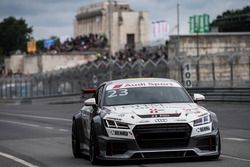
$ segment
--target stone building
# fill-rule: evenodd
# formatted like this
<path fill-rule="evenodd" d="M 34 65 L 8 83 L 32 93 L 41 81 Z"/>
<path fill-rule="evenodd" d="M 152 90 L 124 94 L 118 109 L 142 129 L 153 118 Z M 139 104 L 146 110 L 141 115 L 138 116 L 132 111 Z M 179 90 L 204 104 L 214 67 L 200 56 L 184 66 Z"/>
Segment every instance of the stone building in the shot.
<path fill-rule="evenodd" d="M 250 33 L 248 32 L 242 32 L 238 33 L 236 32 L 232 32 L 230 33 L 212 33 L 202 34 L 180 35 L 179 39 L 179 53 L 184 56 L 195 56 L 199 55 L 199 56 L 225 53 L 229 53 L 243 51 L 250 51 Z M 175 35 L 171 36 L 170 35 L 169 46 L 169 55 L 172 57 L 177 55 L 178 37 Z M 197 53 L 198 50 L 198 55 Z"/>
<path fill-rule="evenodd" d="M 139 47 L 145 45 L 148 40 L 148 13 L 140 11 L 135 11 L 131 9 L 128 3 L 120 1 L 113 1 L 109 0 L 111 1 L 99 3 L 81 7 L 78 11 L 75 17 L 74 24 L 74 35 L 77 36 L 85 34 L 94 33 L 102 33 L 106 35 L 109 41 L 109 43 L 112 53 L 124 48 L 125 47 Z"/>

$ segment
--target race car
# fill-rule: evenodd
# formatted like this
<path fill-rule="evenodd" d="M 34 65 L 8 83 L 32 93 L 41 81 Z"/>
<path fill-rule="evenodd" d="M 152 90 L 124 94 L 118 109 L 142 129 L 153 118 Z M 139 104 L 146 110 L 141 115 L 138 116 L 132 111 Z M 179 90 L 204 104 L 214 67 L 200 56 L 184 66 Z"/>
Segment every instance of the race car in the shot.
<path fill-rule="evenodd" d="M 73 116 L 72 131 L 72 148 L 74 157 L 79 158 L 84 154 L 89 156 L 92 164 L 96 164 L 103 160 L 131 160 L 150 159 L 173 158 L 206 157 L 218 159 L 221 152 L 220 134 L 218 126 L 218 121 L 215 113 L 206 109 L 198 104 L 198 101 L 206 100 L 204 96 L 200 94 L 194 94 L 192 98 L 181 84 L 174 80 L 161 78 L 141 78 L 137 79 L 126 79 L 109 81 L 101 84 L 96 90 L 92 89 L 85 92 L 90 93 L 94 93 L 93 96 L 85 101 L 83 106 L 78 113 Z"/>

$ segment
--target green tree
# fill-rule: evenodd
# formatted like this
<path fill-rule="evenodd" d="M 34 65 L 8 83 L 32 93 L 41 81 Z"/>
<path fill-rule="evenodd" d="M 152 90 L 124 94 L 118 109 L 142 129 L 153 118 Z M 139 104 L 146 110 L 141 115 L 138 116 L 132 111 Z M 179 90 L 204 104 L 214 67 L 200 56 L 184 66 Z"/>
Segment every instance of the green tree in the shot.
<path fill-rule="evenodd" d="M 6 56 L 10 56 L 11 52 L 14 52 L 18 50 L 25 51 L 26 51 L 27 45 L 28 40 L 31 38 L 32 28 L 33 27 L 29 27 L 24 19 L 17 19 L 11 16 L 7 18 L 6 18 L 1 22 L 0 23 L 0 50 L 2 51 L 2 55 Z"/>
<path fill-rule="evenodd" d="M 217 17 L 211 24 L 212 27 L 217 27 L 220 33 L 221 32 L 249 32 L 250 30 L 250 6 L 247 6 L 242 9 L 232 10 L 228 10 L 222 13 L 222 15 L 218 15 Z"/>
<path fill-rule="evenodd" d="M 42 53 L 43 52 L 47 49 L 44 48 L 44 39 L 41 39 L 36 41 L 37 51 Z"/>

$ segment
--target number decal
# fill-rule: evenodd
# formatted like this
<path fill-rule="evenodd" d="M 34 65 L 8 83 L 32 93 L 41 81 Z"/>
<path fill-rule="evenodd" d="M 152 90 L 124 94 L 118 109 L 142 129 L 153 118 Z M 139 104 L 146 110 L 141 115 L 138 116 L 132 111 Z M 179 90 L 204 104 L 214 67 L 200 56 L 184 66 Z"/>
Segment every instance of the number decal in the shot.
<path fill-rule="evenodd" d="M 190 72 L 186 72 L 185 75 L 185 76 L 187 79 L 191 78 L 191 73 Z"/>
<path fill-rule="evenodd" d="M 120 96 L 124 96 L 128 95 L 128 90 L 126 89 L 120 89 L 119 97 Z"/>
<path fill-rule="evenodd" d="M 111 98 L 119 96 L 124 96 L 128 95 L 128 90 L 126 89 L 121 89 L 117 90 L 109 90 L 108 92 L 108 96 L 106 97 Z"/>
<path fill-rule="evenodd" d="M 190 69 L 190 64 L 186 64 L 185 66 L 187 71 L 191 70 Z"/>
<path fill-rule="evenodd" d="M 191 63 L 186 62 L 185 64 L 184 62 L 183 69 L 183 77 L 184 85 L 187 89 L 188 88 L 192 87 L 192 75 L 191 71 L 192 73 L 191 68 Z"/>
<path fill-rule="evenodd" d="M 108 93 L 109 93 L 108 98 L 116 97 L 117 96 L 116 92 L 117 94 L 116 90 L 109 90 Z"/>

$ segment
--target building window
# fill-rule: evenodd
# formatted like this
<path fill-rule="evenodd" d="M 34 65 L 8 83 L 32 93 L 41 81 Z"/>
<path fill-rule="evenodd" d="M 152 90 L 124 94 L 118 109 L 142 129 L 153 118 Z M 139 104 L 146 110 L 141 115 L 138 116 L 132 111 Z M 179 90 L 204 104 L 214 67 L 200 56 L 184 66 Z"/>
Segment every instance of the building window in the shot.
<path fill-rule="evenodd" d="M 132 49 L 135 47 L 135 35 L 133 34 L 127 34 L 127 48 Z"/>

